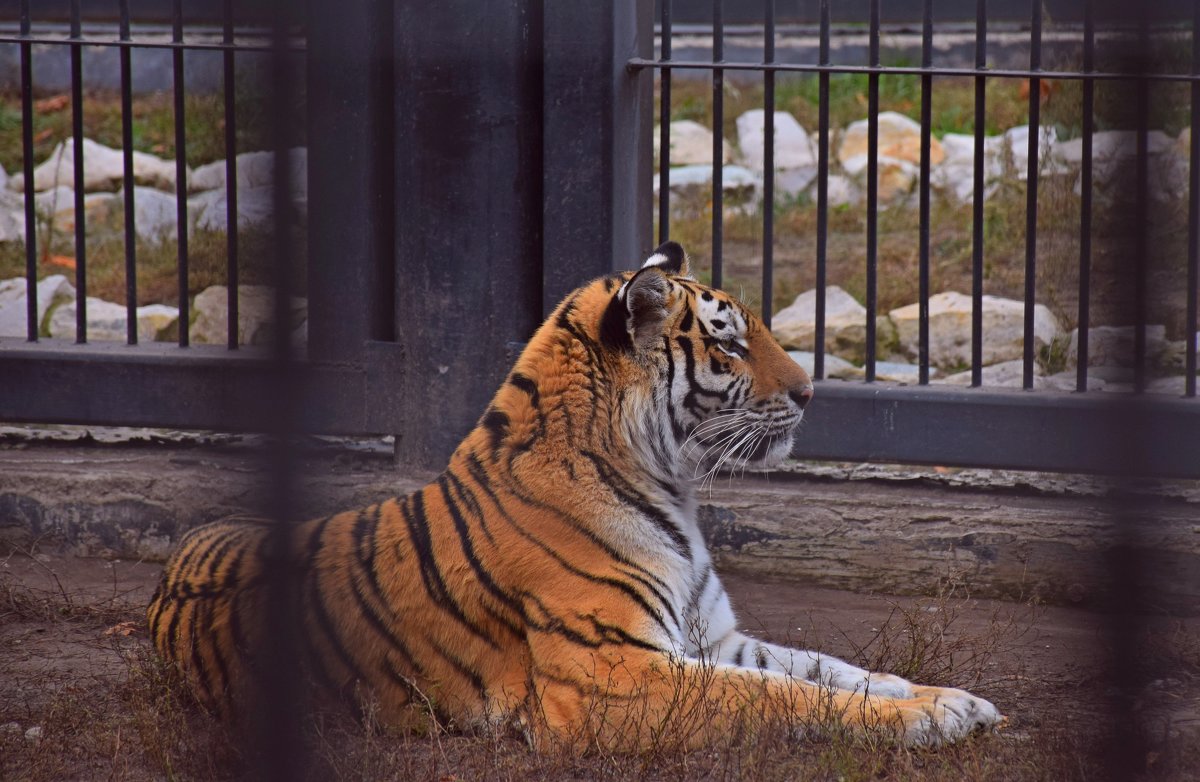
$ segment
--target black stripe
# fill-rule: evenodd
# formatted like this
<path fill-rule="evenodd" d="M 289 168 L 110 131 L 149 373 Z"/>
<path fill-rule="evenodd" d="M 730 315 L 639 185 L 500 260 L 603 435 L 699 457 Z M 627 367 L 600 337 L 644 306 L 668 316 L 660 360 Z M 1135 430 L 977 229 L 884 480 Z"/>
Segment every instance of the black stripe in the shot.
<path fill-rule="evenodd" d="M 449 484 L 444 473 L 437 481 L 460 541 L 460 546 L 465 559 L 485 589 L 506 606 L 519 615 L 523 614 L 523 609 L 519 602 L 495 583 L 490 574 L 483 566 L 474 548 L 466 522 L 456 502 L 451 495 Z M 502 623 L 514 636 L 520 638 L 522 634 L 520 627 L 509 618 Z"/>
<path fill-rule="evenodd" d="M 409 529 L 409 537 L 418 558 L 420 574 L 427 593 L 432 601 L 441 607 L 473 634 L 493 648 L 500 649 L 499 644 L 484 630 L 469 620 L 447 589 L 434 556 L 433 547 L 424 502 L 424 495 L 422 490 L 412 495 L 400 507 Z"/>
<path fill-rule="evenodd" d="M 503 507 L 498 497 L 488 484 L 475 472 L 483 467 L 473 460 L 468 462 L 469 471 L 496 507 L 501 516 L 517 533 L 540 549 L 568 572 L 591 582 L 606 585 L 620 590 L 632 599 L 670 636 L 671 632 L 663 620 L 661 612 L 652 608 L 644 596 L 633 586 L 618 579 L 597 575 L 581 570 L 569 562 L 556 551 L 521 526 Z M 627 573 L 628 576 L 644 586 L 669 614 L 677 629 L 681 629 L 681 622 L 670 600 L 645 577 L 636 573 Z M 640 570 L 666 588 L 657 577 L 616 553 L 611 556 L 621 565 Z M 608 554 L 608 546 L 587 531 L 581 531 Z M 532 621 L 525 612 L 526 620 Z"/>
<path fill-rule="evenodd" d="M 445 476 L 459 496 L 461 501 L 468 511 L 476 520 L 485 537 L 492 546 L 497 545 L 475 493 L 464 485 L 460 479 L 447 469 Z"/>
<path fill-rule="evenodd" d="M 313 633 L 308 636 L 308 643 L 313 649 L 314 662 L 319 666 L 336 691 L 340 691 L 343 686 L 354 681 L 370 681 L 348 649 L 343 643 L 329 614 L 327 606 L 322 596 L 323 590 L 319 582 L 319 572 L 314 569 L 307 572 L 309 603 L 312 608 L 312 615 L 316 620 L 316 629 L 323 635 L 327 645 L 332 651 L 349 675 L 349 681 L 334 682 L 332 674 L 324 664 L 324 657 L 314 643 Z"/>
<path fill-rule="evenodd" d="M 680 322 L 679 330 L 683 332 L 688 332 L 692 330 L 693 324 L 693 314 L 690 306 L 684 307 L 684 314 Z"/>
<path fill-rule="evenodd" d="M 690 561 L 692 555 L 690 544 L 683 532 L 672 522 L 662 510 L 655 506 L 635 488 L 627 482 L 605 458 L 588 450 L 584 450 L 580 452 L 593 463 L 602 482 L 609 486 L 621 501 L 637 510 L 649 519 L 667 535 L 677 553 Z"/>
<path fill-rule="evenodd" d="M 530 398 L 530 403 L 536 410 L 540 405 L 540 397 L 538 388 L 535 382 L 524 374 L 514 371 L 511 375 L 508 382 L 512 385 L 525 392 Z"/>
<path fill-rule="evenodd" d="M 739 646 L 735 655 L 735 664 L 739 667 L 744 667 L 744 656 L 745 648 L 748 642 L 744 639 Z"/>
<path fill-rule="evenodd" d="M 510 420 L 507 414 L 493 407 L 488 409 L 479 424 L 488 432 L 493 453 L 498 450 L 503 439 L 507 436 Z"/>

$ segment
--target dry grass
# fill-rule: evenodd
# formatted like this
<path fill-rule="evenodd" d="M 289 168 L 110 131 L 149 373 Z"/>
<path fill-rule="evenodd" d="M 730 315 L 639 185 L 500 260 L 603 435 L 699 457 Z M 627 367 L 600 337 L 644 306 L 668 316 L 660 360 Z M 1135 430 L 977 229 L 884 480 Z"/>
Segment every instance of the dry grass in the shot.
<path fill-rule="evenodd" d="M 382 724 L 368 699 L 360 715 L 319 709 L 306 718 L 304 767 L 309 779 L 552 780 L 688 780 L 883 779 L 944 780 L 1105 779 L 1103 720 L 1063 708 L 1057 692 L 1044 689 L 1035 672 L 1014 671 L 1011 664 L 1038 613 L 1035 606 L 1015 604 L 991 615 L 982 631 L 968 632 L 957 623 L 964 612 L 975 610 L 959 585 L 948 585 L 930 599 L 895 604 L 867 643 L 851 644 L 856 662 L 929 681 L 973 688 L 1015 717 L 1013 728 L 937 750 L 900 748 L 877 737 L 851 734 L 820 721 L 803 724 L 763 721 L 750 713 L 720 740 L 701 749 L 682 749 L 689 728 L 711 716 L 681 710 L 642 753 L 625 754 L 563 745 L 531 749 L 522 731 L 512 723 L 465 731 L 429 720 L 424 732 L 399 731 Z M 152 778 L 209 780 L 251 778 L 262 759 L 242 742 L 247 732 L 222 726 L 202 711 L 170 669 L 158 661 L 145 638 L 141 604 L 123 600 L 119 592 L 88 601 L 62 587 L 40 591 L 0 575 L 0 705 L 0 777 L 33 781 L 78 778 L 123 780 Z M 1194 738 L 1157 744 L 1145 778 L 1184 779 L 1200 755 L 1200 742 Z M 1189 671 L 1200 671 L 1199 641 L 1184 629 L 1156 634 L 1151 646 L 1162 659 L 1191 661 Z M 73 641 L 87 653 L 71 665 L 69 643 Z M 32 725 L 42 728 L 41 740 L 29 741 L 23 733 Z M 28 663 L 35 655 L 46 659 L 46 665 Z"/>

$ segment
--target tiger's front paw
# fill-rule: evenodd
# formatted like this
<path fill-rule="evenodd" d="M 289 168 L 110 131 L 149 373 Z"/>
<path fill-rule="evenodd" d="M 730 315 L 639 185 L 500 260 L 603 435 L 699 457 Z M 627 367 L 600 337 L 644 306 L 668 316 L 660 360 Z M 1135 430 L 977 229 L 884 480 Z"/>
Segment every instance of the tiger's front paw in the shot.
<path fill-rule="evenodd" d="M 974 732 L 983 732 L 997 729 L 1005 723 L 1006 719 L 992 703 L 962 690 L 950 688 L 926 687 L 913 687 L 913 696 L 901 705 L 905 726 L 904 740 L 906 744 L 918 746 L 936 746 L 955 742 Z"/>

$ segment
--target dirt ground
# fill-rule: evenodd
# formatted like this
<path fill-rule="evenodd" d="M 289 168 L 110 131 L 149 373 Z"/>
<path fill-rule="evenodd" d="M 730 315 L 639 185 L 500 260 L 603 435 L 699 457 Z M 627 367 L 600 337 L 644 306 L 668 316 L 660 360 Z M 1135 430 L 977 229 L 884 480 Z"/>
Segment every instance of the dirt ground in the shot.
<path fill-rule="evenodd" d="M 961 586 L 933 598 L 895 598 L 773 582 L 727 573 L 724 578 L 745 629 L 755 634 L 949 684 L 968 687 L 995 702 L 1012 721 L 1005 731 L 949 749 L 924 751 L 814 741 L 797 749 L 771 744 L 760 758 L 754 749 L 635 758 L 540 758 L 515 736 L 394 735 L 362 728 L 359 722 L 319 717 L 310 733 L 314 778 L 469 780 L 473 779 L 883 779 L 1064 779 L 1127 778 L 1111 765 L 1114 696 L 1119 693 L 1107 667 L 1112 638 L 1107 617 L 1084 610 L 969 599 Z M 0 779 L 246 779 L 239 742 L 181 695 L 147 647 L 143 611 L 161 570 L 158 563 L 101 560 L 43 551 L 10 553 L 0 559 Z M 1137 778 L 1190 779 L 1200 778 L 1200 617 L 1153 617 L 1142 627 L 1135 707 L 1147 743 Z"/>

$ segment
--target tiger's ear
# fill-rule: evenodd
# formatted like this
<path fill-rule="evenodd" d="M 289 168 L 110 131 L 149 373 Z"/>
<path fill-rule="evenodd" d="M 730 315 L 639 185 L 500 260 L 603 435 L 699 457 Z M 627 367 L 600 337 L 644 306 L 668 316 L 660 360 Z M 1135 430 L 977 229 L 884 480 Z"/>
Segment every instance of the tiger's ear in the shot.
<path fill-rule="evenodd" d="M 690 270 L 686 254 L 681 245 L 673 241 L 662 243 L 647 260 L 642 268 L 653 266 L 658 267 L 666 273 L 673 276 L 690 276 Z"/>
<path fill-rule="evenodd" d="M 614 348 L 640 351 L 657 342 L 670 312 L 668 305 L 672 284 L 663 269 L 656 264 L 648 264 L 634 274 L 615 294 L 606 309 L 601 325 L 601 338 L 604 343 Z"/>

